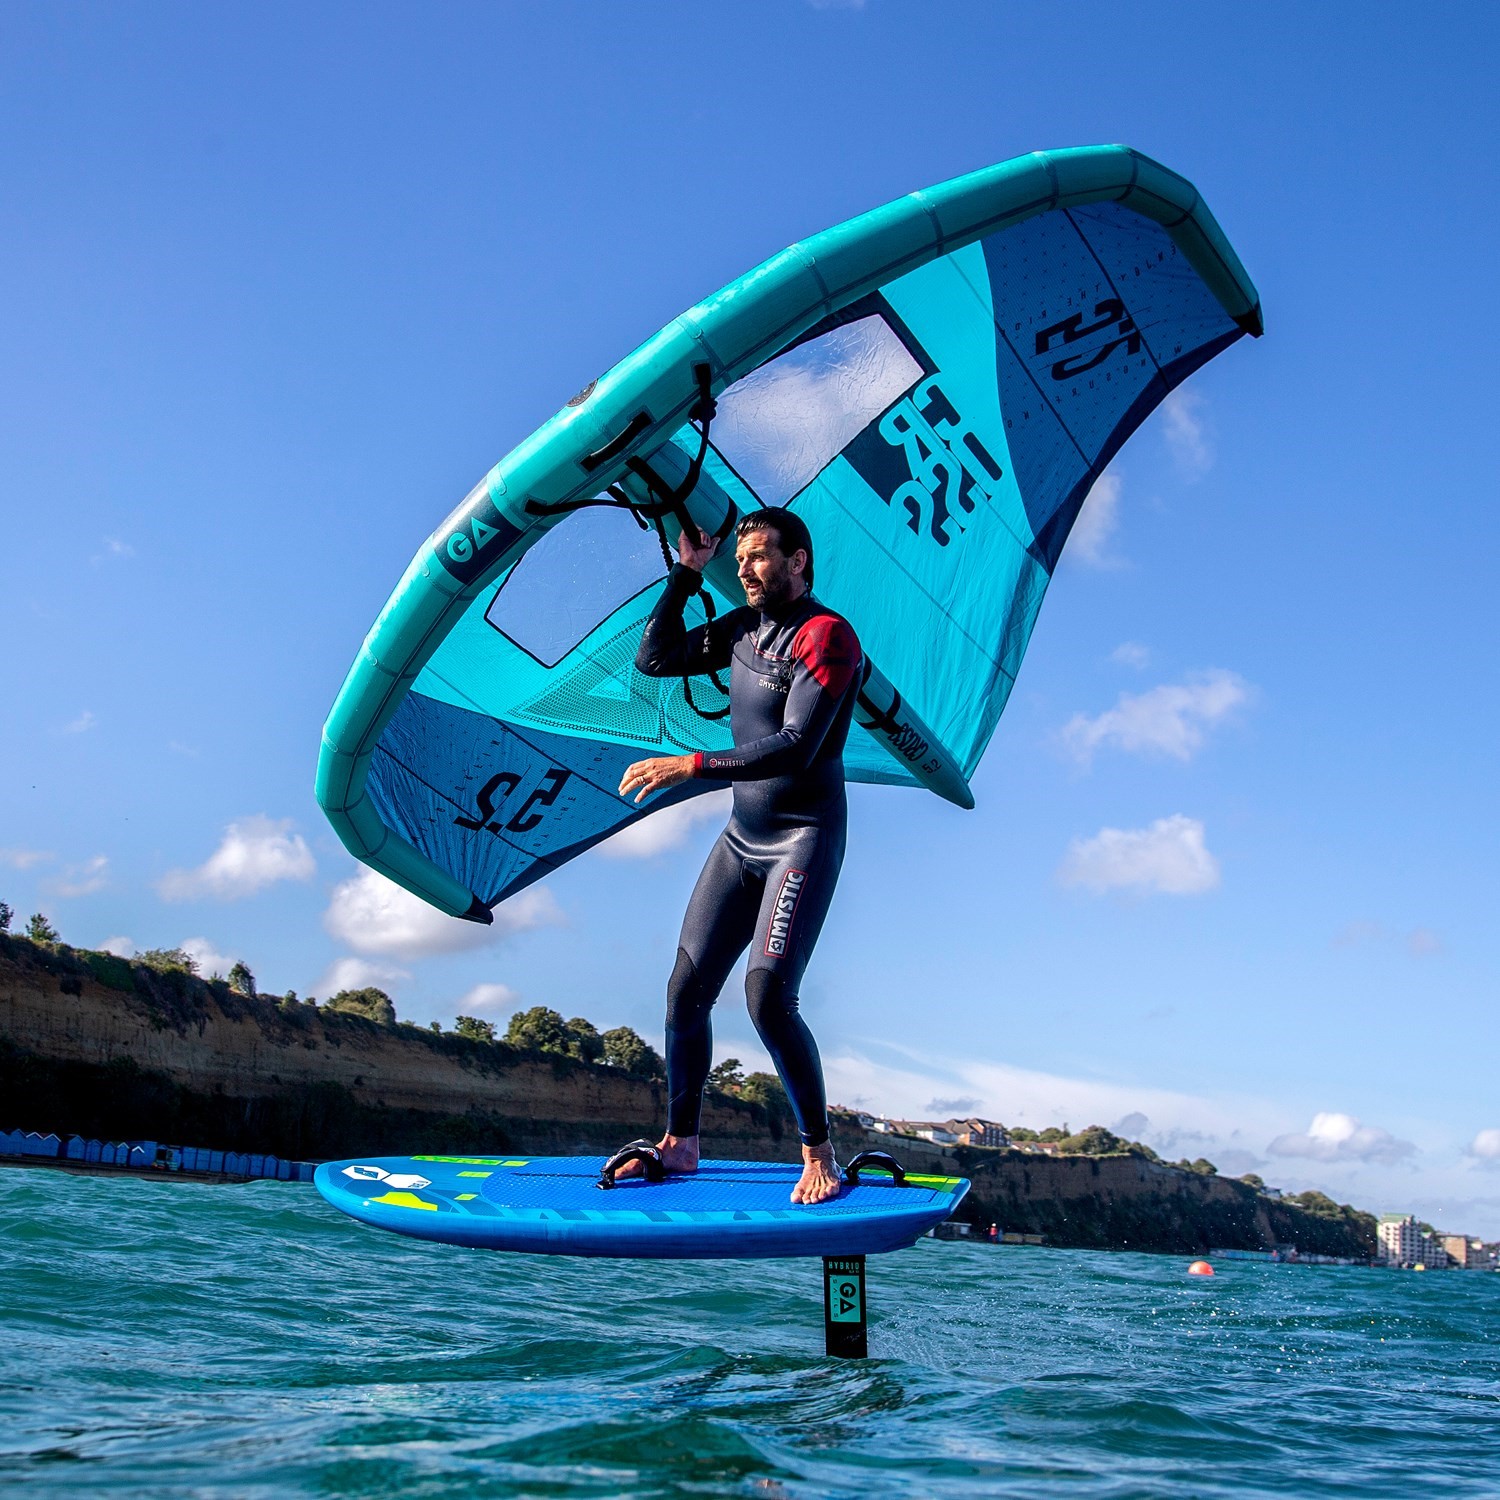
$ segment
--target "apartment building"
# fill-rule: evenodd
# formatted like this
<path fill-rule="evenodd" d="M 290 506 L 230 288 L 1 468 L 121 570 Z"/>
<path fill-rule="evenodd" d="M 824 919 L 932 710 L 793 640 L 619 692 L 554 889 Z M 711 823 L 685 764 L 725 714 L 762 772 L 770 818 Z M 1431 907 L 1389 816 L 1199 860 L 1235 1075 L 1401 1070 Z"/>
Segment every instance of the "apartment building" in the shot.
<path fill-rule="evenodd" d="M 1462 1235 L 1448 1235 L 1442 1237 L 1442 1244 L 1451 1264 L 1462 1269 L 1490 1269 L 1492 1262 L 1489 1252 L 1482 1241 Z"/>
<path fill-rule="evenodd" d="M 1423 1234 L 1415 1217 L 1411 1215 L 1385 1214 L 1379 1219 L 1378 1232 L 1381 1260 L 1390 1265 L 1407 1266 L 1423 1263 Z"/>

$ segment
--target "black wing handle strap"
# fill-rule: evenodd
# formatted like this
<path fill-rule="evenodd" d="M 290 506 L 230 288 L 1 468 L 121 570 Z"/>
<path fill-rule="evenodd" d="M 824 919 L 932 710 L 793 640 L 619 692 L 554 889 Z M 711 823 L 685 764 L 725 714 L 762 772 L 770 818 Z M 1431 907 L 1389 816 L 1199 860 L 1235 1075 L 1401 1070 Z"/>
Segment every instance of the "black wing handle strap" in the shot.
<path fill-rule="evenodd" d="M 710 721 L 720 720 L 728 716 L 731 710 L 728 704 L 717 710 L 706 709 L 697 704 L 693 697 L 689 672 L 684 672 L 682 679 L 683 696 L 689 708 L 701 718 Z M 670 573 L 673 563 L 670 547 L 662 520 L 658 517 L 653 522 L 666 570 Z M 716 609 L 710 591 L 700 579 L 695 591 L 701 599 L 707 623 L 711 625 L 716 618 Z M 708 671 L 708 675 L 719 693 L 727 699 L 729 690 L 715 671 Z"/>
<path fill-rule="evenodd" d="M 686 531 L 695 526 L 684 504 L 699 482 L 710 441 L 710 427 L 718 409 L 712 393 L 712 368 L 706 361 L 693 366 L 698 395 L 687 416 L 700 427 L 700 444 L 681 483 L 675 487 L 666 482 L 643 458 L 633 455 L 625 461 L 628 468 L 642 480 L 655 503 L 643 507 L 624 501 L 638 519 L 658 520 L 671 513 Z M 639 411 L 619 434 L 600 448 L 579 459 L 582 469 L 591 473 L 619 455 L 653 424 L 649 412 Z M 552 503 L 528 500 L 524 509 L 533 515 L 555 515 L 612 503 L 593 497 L 577 501 Z M 611 485 L 608 493 L 620 496 L 613 504 L 625 498 Z"/>
<path fill-rule="evenodd" d="M 700 434 L 699 446 L 680 484 L 673 486 L 667 483 L 644 458 L 632 455 L 625 464 L 645 485 L 660 507 L 660 514 L 672 513 L 686 532 L 696 529 L 685 503 L 698 484 L 710 442 L 710 429 L 717 410 L 711 388 L 713 371 L 707 362 L 695 364 L 694 373 L 698 386 L 698 398 L 689 412 L 689 420 L 697 422 Z"/>
<path fill-rule="evenodd" d="M 525 508 L 529 514 L 551 516 L 593 507 L 626 508 L 643 528 L 654 525 L 668 573 L 673 562 L 664 519 L 671 514 L 685 533 L 698 533 L 686 503 L 699 482 L 710 442 L 710 428 L 718 409 L 712 392 L 712 367 L 705 361 L 692 366 L 698 394 L 687 415 L 699 428 L 700 444 L 681 482 L 673 487 L 645 460 L 633 454 L 625 465 L 643 482 L 654 503 L 637 504 L 617 485 L 607 486 L 608 500 L 597 497 L 550 504 L 528 498 Z M 619 455 L 652 424 L 648 413 L 641 411 L 613 440 L 579 460 L 584 470 L 591 472 Z M 712 722 L 729 716 L 730 707 L 708 710 L 695 703 L 687 673 L 682 682 L 684 699 L 692 712 Z M 730 503 L 714 540 L 722 542 L 737 521 L 736 508 Z M 715 607 L 707 587 L 700 581 L 697 587 L 709 624 L 715 619 Z M 716 689 L 727 698 L 728 689 L 715 672 L 709 674 Z M 610 1182 L 600 1181 L 601 1188 L 614 1185 Z"/>

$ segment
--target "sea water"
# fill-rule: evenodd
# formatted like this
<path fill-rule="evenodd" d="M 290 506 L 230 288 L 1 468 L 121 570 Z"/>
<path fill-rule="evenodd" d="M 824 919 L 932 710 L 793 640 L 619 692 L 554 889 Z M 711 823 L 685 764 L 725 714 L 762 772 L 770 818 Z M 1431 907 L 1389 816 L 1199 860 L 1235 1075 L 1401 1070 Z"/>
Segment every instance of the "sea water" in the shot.
<path fill-rule="evenodd" d="M 0 1167 L 0 1494 L 164 1497 L 399 1496 L 1102 1497 L 1500 1495 L 1500 1276 L 1222 1262 L 1214 1279 L 1187 1276 L 1188 1258 L 928 1242 L 869 1262 L 870 1360 L 825 1359 L 818 1262 L 651 1263 L 502 1255 L 408 1241 L 343 1218 L 307 1187 L 268 1182 L 232 1185 Z"/>

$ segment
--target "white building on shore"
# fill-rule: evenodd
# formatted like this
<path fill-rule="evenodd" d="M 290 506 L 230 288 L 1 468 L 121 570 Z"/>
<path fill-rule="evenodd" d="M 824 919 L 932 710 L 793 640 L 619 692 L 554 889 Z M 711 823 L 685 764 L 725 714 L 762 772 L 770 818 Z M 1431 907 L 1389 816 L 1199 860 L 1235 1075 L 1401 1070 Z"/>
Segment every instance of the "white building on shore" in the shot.
<path fill-rule="evenodd" d="M 1423 1233 L 1414 1215 L 1385 1214 L 1380 1217 L 1378 1228 L 1381 1261 L 1391 1266 L 1411 1266 L 1423 1262 Z"/>
<path fill-rule="evenodd" d="M 1422 1266 L 1428 1269 L 1490 1269 L 1496 1264 L 1487 1246 L 1481 1241 L 1465 1235 L 1445 1235 L 1425 1231 L 1413 1215 L 1386 1214 L 1380 1217 L 1378 1228 L 1380 1251 L 1378 1259 L 1382 1264 L 1405 1267 Z"/>

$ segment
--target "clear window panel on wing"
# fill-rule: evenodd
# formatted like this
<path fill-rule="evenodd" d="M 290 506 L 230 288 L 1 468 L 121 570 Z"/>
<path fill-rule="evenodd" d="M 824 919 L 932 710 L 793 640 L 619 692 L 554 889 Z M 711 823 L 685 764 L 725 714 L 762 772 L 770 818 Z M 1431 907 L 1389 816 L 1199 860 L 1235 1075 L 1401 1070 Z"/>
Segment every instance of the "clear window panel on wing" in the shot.
<path fill-rule="evenodd" d="M 627 511 L 603 507 L 578 511 L 557 524 L 527 552 L 502 583 L 486 614 L 486 621 L 544 666 L 555 666 L 603 620 L 649 585 L 660 580 L 666 571 L 656 532 L 643 530 Z"/>
<path fill-rule="evenodd" d="M 925 371 L 890 326 L 880 316 L 868 316 L 805 341 L 750 373 L 720 395 L 711 434 L 716 447 L 766 505 L 783 505 L 809 483 L 861 431 L 918 381 Z"/>

